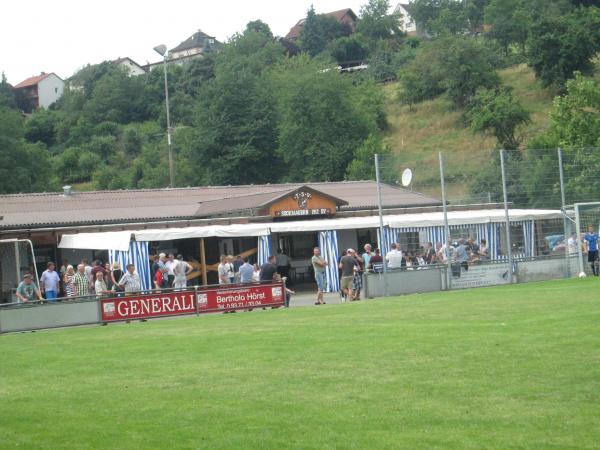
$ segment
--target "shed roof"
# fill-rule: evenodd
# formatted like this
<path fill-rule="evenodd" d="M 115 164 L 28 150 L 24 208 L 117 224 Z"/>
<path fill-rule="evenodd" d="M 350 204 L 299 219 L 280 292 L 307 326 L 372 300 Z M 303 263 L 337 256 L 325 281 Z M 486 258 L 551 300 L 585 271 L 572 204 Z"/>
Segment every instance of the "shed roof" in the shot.
<path fill-rule="evenodd" d="M 260 207 L 270 200 L 306 185 L 315 190 L 347 202 L 340 210 L 350 210 L 373 209 L 377 207 L 376 183 L 372 181 L 349 181 L 345 182 L 330 182 L 229 186 L 211 186 L 187 188 L 75 192 L 70 195 L 59 193 L 47 193 L 0 195 L 0 229 L 24 229 L 46 227 L 144 222 L 184 219 L 195 219 L 210 216 L 217 216 L 229 211 L 236 211 Z M 398 187 L 384 184 L 382 188 L 382 201 L 385 208 L 395 208 L 429 206 L 438 206 L 442 203 L 433 197 Z"/>

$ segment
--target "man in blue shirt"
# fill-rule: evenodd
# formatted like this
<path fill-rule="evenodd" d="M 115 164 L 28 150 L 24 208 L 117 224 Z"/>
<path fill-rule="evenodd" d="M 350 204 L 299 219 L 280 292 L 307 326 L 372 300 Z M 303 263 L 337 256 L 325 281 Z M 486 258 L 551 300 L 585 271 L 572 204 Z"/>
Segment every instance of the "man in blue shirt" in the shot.
<path fill-rule="evenodd" d="M 42 273 L 40 280 L 40 284 L 41 290 L 45 295 L 47 300 L 52 301 L 56 301 L 59 292 L 60 278 L 55 270 L 55 266 L 53 262 L 48 262 L 47 266 L 47 270 Z"/>
<path fill-rule="evenodd" d="M 584 241 L 586 242 L 588 254 L 588 261 L 591 265 L 594 276 L 599 276 L 598 263 L 598 243 L 599 237 L 598 233 L 594 232 L 594 228 L 593 225 L 589 225 L 588 230 L 584 237 Z"/>
<path fill-rule="evenodd" d="M 240 280 L 241 283 L 252 283 L 253 281 L 254 268 L 253 267 L 248 261 L 248 257 L 244 257 L 243 259 L 244 263 L 240 266 L 239 270 Z"/>

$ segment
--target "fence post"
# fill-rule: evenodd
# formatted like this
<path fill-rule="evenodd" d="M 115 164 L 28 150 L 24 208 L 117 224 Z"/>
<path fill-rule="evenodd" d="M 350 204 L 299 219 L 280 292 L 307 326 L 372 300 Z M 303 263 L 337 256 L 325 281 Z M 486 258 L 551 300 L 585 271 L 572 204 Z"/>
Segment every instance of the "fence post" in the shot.
<path fill-rule="evenodd" d="M 505 215 L 506 240 L 507 246 L 508 258 L 511 277 L 510 278 L 510 283 L 513 283 L 514 274 L 513 273 L 513 265 L 512 248 L 510 232 L 510 221 L 508 205 L 507 182 L 506 176 L 505 159 L 505 152 L 502 148 L 500 151 L 501 170 L 503 190 L 503 196 Z"/>
<path fill-rule="evenodd" d="M 579 269 L 580 273 L 585 273 L 584 266 L 583 254 L 582 245 L 581 226 L 580 215 L 579 204 L 574 204 L 575 215 L 576 231 L 577 235 L 576 236 L 578 247 L 578 251 Z"/>
<path fill-rule="evenodd" d="M 384 234 L 383 211 L 382 202 L 381 185 L 380 176 L 379 153 L 374 155 L 375 160 L 376 180 L 377 190 L 378 206 L 380 237 L 379 248 L 383 258 L 383 296 L 386 297 L 387 295 L 387 270 L 386 255 L 382 254 L 383 253 L 383 248 Z"/>
<path fill-rule="evenodd" d="M 444 232 L 445 238 L 445 250 L 447 266 L 446 271 L 446 290 L 450 290 L 451 276 L 451 255 L 449 250 L 450 246 L 450 234 L 448 221 L 447 208 L 447 203 L 445 187 L 444 171 L 443 158 L 442 152 L 439 152 L 439 160 L 440 178 L 443 207 Z"/>
<path fill-rule="evenodd" d="M 566 204 L 566 198 L 564 180 L 563 164 L 562 153 L 562 149 L 558 147 L 557 151 L 558 155 L 559 171 L 560 180 L 561 200 L 561 208 L 563 215 L 563 223 L 565 246 L 565 256 L 566 262 L 565 273 L 565 277 L 568 278 L 571 276 L 570 263 L 570 251 L 569 247 L 568 242 L 570 238 L 570 230 L 571 226 L 567 215 Z"/>

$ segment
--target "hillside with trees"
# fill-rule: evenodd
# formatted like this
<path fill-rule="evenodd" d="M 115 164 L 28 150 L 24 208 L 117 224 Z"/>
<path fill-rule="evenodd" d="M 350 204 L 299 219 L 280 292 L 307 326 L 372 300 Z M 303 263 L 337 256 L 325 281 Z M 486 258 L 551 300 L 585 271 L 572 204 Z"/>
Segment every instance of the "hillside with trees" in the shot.
<path fill-rule="evenodd" d="M 400 17 L 387 0 L 371 0 L 361 8 L 354 29 L 310 8 L 297 42 L 275 37 L 266 23 L 254 21 L 223 45 L 221 51 L 182 65 L 168 66 L 174 136 L 176 186 L 334 180 L 373 178 L 373 153 L 384 154 L 397 168 L 428 169 L 441 149 L 454 157 L 449 159 L 449 178 L 458 196 L 481 190 L 487 168 L 498 163 L 489 159 L 489 149 L 506 148 L 527 159 L 528 148 L 561 146 L 568 148 L 599 146 L 600 90 L 595 59 L 600 48 L 600 10 L 593 0 L 414 0 L 410 7 L 419 33 L 408 37 L 400 28 Z M 167 187 L 168 175 L 163 75 L 159 69 L 134 78 L 109 62 L 83 68 L 69 80 L 72 86 L 54 106 L 24 118 L 17 109 L 18 102 L 4 78 L 0 84 L 0 157 L 4 161 L 0 193 L 56 190 L 63 184 L 74 184 L 80 189 L 113 189 Z M 363 63 L 368 69 L 349 73 L 336 69 Z M 573 151 L 573 164 L 581 164 L 586 155 Z M 535 204 L 533 196 L 524 196 L 522 202 Z"/>

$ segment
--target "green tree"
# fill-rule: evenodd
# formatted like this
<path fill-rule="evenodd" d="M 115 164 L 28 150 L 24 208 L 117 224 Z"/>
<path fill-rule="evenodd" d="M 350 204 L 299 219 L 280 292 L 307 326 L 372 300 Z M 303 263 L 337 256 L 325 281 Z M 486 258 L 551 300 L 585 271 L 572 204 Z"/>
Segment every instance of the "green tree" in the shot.
<path fill-rule="evenodd" d="M 0 80 L 0 108 L 3 107 L 16 110 L 17 106 L 13 91 L 11 87 L 8 82 L 4 72 L 1 73 Z"/>
<path fill-rule="evenodd" d="M 35 112 L 25 123 L 25 129 L 24 133 L 25 137 L 28 141 L 33 143 L 38 142 L 42 142 L 49 148 L 53 147 L 56 143 L 56 128 L 58 123 L 63 120 L 64 114 L 58 111 L 55 111 L 42 109 Z"/>
<path fill-rule="evenodd" d="M 369 0 L 368 3 L 362 6 L 360 12 L 360 16 L 356 26 L 356 31 L 360 33 L 373 42 L 392 37 L 402 37 L 404 34 L 400 28 L 401 14 L 395 11 L 389 14 L 390 4 L 389 0 Z"/>
<path fill-rule="evenodd" d="M 351 62 L 360 62 L 365 60 L 369 54 L 369 50 L 368 46 L 360 34 L 355 34 L 350 36 L 338 38 L 330 42 L 327 47 L 327 52 L 340 64 Z"/>
<path fill-rule="evenodd" d="M 275 100 L 272 87 L 264 73 L 276 62 L 284 58 L 283 48 L 266 35 L 249 30 L 242 35 L 236 35 L 216 59 L 215 78 L 206 83 L 200 91 L 195 119 L 195 136 L 190 149 L 186 149 L 198 169 L 195 179 L 195 183 L 228 184 L 257 183 L 275 181 L 281 176 L 281 164 L 275 152 L 277 145 L 277 123 Z"/>
<path fill-rule="evenodd" d="M 444 85 L 445 74 L 439 62 L 442 56 L 438 53 L 439 48 L 434 45 L 427 45 L 416 56 L 413 61 L 407 64 L 399 73 L 399 77 L 401 82 L 399 86 L 398 97 L 403 104 L 411 105 L 430 99 L 434 98 L 443 93 L 446 89 Z"/>
<path fill-rule="evenodd" d="M 95 83 L 89 99 L 84 105 L 83 114 L 93 123 L 108 121 L 120 123 L 127 123 L 145 120 L 148 116 L 148 112 L 144 94 L 144 77 L 132 77 L 120 69 L 105 75 Z"/>
<path fill-rule="evenodd" d="M 474 131 L 479 131 L 490 132 L 497 140 L 500 147 L 504 149 L 517 149 L 522 140 L 517 134 L 518 127 L 530 121 L 529 113 L 523 107 L 512 95 L 510 88 L 506 87 L 500 87 L 496 89 L 483 89 L 479 90 L 473 99 L 465 115 Z"/>
<path fill-rule="evenodd" d="M 300 33 L 300 46 L 302 51 L 306 52 L 313 57 L 319 54 L 325 50 L 329 42 L 344 36 L 348 36 L 353 32 L 347 24 L 338 22 L 335 18 L 321 14 L 317 15 L 312 5 L 308 11 Z"/>
<path fill-rule="evenodd" d="M 511 44 L 518 44 L 524 50 L 526 40 L 527 40 L 529 28 L 531 24 L 531 11 L 528 10 L 526 0 L 492 0 L 485 10 L 485 22 L 491 28 L 487 35 L 496 40 L 503 48 L 507 54 Z"/>
<path fill-rule="evenodd" d="M 354 152 L 371 133 L 377 131 L 377 118 L 372 108 L 362 108 L 362 99 L 356 97 L 359 88 L 349 78 L 340 76 L 334 71 L 321 71 L 317 63 L 310 61 L 305 55 L 287 61 L 279 67 L 275 75 L 280 122 L 279 127 L 279 155 L 284 160 L 288 181 L 314 181 L 343 180 L 348 166 L 354 158 Z"/>
<path fill-rule="evenodd" d="M 596 55 L 600 47 L 600 9 L 594 7 L 584 8 L 580 7 L 568 14 L 560 16 L 547 16 L 531 27 L 528 42 L 528 62 L 542 82 L 545 87 L 553 85 L 561 90 L 568 79 L 572 78 L 575 71 L 590 73 L 593 68 L 592 58 Z"/>
<path fill-rule="evenodd" d="M 500 80 L 494 68 L 494 59 L 488 52 L 486 47 L 478 41 L 462 37 L 463 38 L 443 39 L 435 42 L 439 47 L 441 69 L 445 76 L 443 84 L 446 89 L 448 96 L 456 107 L 461 108 L 466 107 L 479 88 L 493 88 L 499 85 Z"/>
<path fill-rule="evenodd" d="M 271 38 L 273 38 L 273 34 L 268 24 L 260 20 L 253 20 L 255 21 L 250 21 L 246 26 L 246 31 L 251 31 L 261 33 Z"/>
<path fill-rule="evenodd" d="M 25 141 L 23 119 L 19 112 L 0 106 L 0 193 L 39 192 L 51 189 L 53 185 L 51 181 L 52 176 L 48 152 L 43 144 L 30 144 Z"/>
<path fill-rule="evenodd" d="M 374 155 L 378 154 L 384 157 L 391 155 L 391 151 L 389 147 L 385 145 L 379 133 L 372 133 L 360 146 L 355 149 L 354 156 L 347 169 L 346 175 L 346 179 L 351 180 L 374 180 L 376 176 L 375 172 Z"/>

